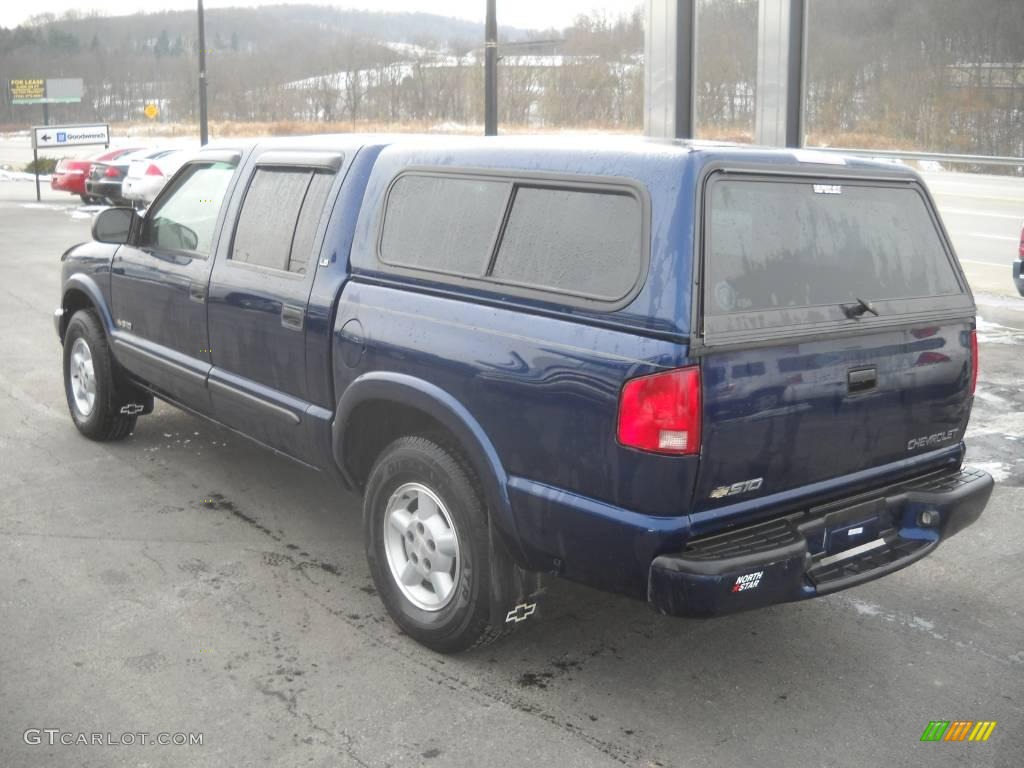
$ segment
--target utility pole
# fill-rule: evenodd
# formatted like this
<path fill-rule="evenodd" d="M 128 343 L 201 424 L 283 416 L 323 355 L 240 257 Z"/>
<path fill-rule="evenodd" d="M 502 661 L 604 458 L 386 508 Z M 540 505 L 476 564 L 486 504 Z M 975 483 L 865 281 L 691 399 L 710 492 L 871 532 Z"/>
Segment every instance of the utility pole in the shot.
<path fill-rule="evenodd" d="M 496 0 L 487 0 L 487 6 L 485 28 L 485 136 L 497 136 L 497 41 Z"/>
<path fill-rule="evenodd" d="M 205 146 L 208 142 L 207 109 L 206 51 L 205 46 L 205 30 L 203 0 L 198 0 L 198 34 L 199 56 L 199 106 L 200 140 L 201 146 Z"/>

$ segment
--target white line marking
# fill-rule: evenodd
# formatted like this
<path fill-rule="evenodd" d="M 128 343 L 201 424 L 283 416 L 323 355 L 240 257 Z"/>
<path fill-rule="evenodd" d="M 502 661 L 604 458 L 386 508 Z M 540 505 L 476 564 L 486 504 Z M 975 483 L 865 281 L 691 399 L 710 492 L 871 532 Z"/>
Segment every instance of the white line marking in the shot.
<path fill-rule="evenodd" d="M 964 259 L 959 259 L 960 263 L 965 264 L 983 265 L 985 266 L 996 267 L 1000 269 L 1004 269 L 1012 265 L 1001 262 L 995 262 L 972 259 Z"/>
<path fill-rule="evenodd" d="M 962 215 L 981 216 L 989 218 L 995 218 L 1012 220 L 1017 221 L 1024 225 L 1024 214 L 1020 215 L 1008 214 L 992 213 L 974 210 L 962 209 L 944 208 L 940 207 L 940 212 L 944 215 Z"/>
<path fill-rule="evenodd" d="M 939 190 L 931 188 L 932 194 L 937 197 L 950 197 L 991 201 L 1006 203 L 1019 204 L 1024 203 L 1024 198 L 993 195 L 985 195 Z"/>
<path fill-rule="evenodd" d="M 952 231 L 950 234 L 956 237 L 973 237 L 993 240 L 1013 242 L 1019 242 L 1018 238 L 1013 236 L 993 235 L 981 233 L 965 232 Z"/>

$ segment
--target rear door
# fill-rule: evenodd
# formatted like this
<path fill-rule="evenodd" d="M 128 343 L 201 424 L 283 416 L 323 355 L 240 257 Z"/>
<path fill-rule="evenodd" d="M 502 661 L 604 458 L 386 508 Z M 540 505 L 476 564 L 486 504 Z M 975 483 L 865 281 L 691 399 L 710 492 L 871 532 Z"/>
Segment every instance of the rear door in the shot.
<path fill-rule="evenodd" d="M 307 384 L 306 347 L 306 312 L 326 220 L 326 205 L 342 160 L 342 154 L 276 150 L 260 153 L 245 173 L 238 206 L 232 204 L 231 221 L 211 276 L 209 314 L 210 353 L 213 366 L 209 381 L 210 395 L 218 420 L 296 458 L 311 460 L 306 420 L 311 398 Z"/>
<path fill-rule="evenodd" d="M 914 179 L 863 179 L 714 172 L 704 187 L 701 338 L 705 425 L 695 509 L 706 509 L 829 480 L 955 446 L 963 435 L 971 405 L 971 339 L 975 306 L 928 197 Z"/>

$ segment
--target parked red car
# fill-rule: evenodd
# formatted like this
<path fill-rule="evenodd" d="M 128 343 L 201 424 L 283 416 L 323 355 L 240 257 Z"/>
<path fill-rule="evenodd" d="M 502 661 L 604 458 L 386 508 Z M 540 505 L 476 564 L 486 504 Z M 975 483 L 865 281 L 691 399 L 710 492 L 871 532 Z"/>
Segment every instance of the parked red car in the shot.
<path fill-rule="evenodd" d="M 51 179 L 51 189 L 58 191 L 64 191 L 80 196 L 83 202 L 88 203 L 102 202 L 102 198 L 95 197 L 87 193 L 85 182 L 94 162 L 106 162 L 117 158 L 127 153 L 137 151 L 138 148 L 107 149 L 84 158 L 63 158 L 59 160 Z"/>

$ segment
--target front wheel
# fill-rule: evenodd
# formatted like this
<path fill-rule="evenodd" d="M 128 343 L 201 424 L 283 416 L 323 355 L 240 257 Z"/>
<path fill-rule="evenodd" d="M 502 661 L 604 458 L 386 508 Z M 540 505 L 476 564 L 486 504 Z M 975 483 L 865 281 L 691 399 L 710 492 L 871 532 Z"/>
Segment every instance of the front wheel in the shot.
<path fill-rule="evenodd" d="M 490 571 L 487 514 L 473 473 L 459 453 L 424 437 L 404 437 L 387 446 L 371 470 L 364 499 L 365 540 L 370 571 L 382 601 L 395 622 L 413 639 L 438 652 L 453 653 L 489 642 L 503 634 L 503 628 L 489 626 Z"/>
<path fill-rule="evenodd" d="M 97 441 L 110 441 L 122 439 L 132 431 L 136 422 L 135 412 L 141 411 L 141 406 L 128 407 L 132 414 L 121 412 L 127 402 L 118 392 L 116 364 L 111 355 L 105 334 L 95 313 L 89 310 L 79 310 L 69 321 L 64 340 L 63 367 L 66 397 L 70 413 L 77 429 L 85 436 Z"/>

